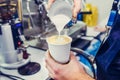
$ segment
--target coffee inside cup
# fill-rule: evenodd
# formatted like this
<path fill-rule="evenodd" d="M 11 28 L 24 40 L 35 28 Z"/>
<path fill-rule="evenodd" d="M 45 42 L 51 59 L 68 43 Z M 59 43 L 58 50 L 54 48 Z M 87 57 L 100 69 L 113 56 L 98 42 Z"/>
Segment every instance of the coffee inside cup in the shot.
<path fill-rule="evenodd" d="M 73 40 L 71 38 L 65 35 L 56 35 L 52 36 L 48 38 L 47 37 L 47 41 L 49 44 L 60 45 L 66 44 L 71 42 Z"/>

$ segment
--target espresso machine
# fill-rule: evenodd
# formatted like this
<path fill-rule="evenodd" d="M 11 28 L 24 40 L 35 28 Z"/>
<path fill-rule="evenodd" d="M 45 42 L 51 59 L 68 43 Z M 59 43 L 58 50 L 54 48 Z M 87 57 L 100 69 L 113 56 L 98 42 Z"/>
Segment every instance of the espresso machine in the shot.
<path fill-rule="evenodd" d="M 0 10 L 1 8 L 0 15 L 0 67 L 11 69 L 17 68 L 22 66 L 26 64 L 30 61 L 30 59 L 27 52 L 25 47 L 23 45 L 24 36 L 23 35 L 23 28 L 22 23 L 19 18 L 17 12 L 17 2 L 12 0 L 3 0 L 1 1 L 0 2 Z"/>
<path fill-rule="evenodd" d="M 77 24 L 73 24 L 72 21 L 72 4 L 70 0 L 56 0 L 51 7 L 50 10 L 47 10 L 46 8 L 47 0 L 24 0 L 23 3 L 23 16 L 24 32 L 25 38 L 26 38 L 28 43 L 31 47 L 35 47 L 43 50 L 49 49 L 47 48 L 46 37 L 50 36 L 54 34 L 58 34 L 58 33 L 53 22 L 50 19 L 50 18 L 60 14 L 63 14 L 68 17 L 71 18 L 71 21 L 67 23 L 66 24 L 67 28 L 66 26 L 65 29 L 60 33 L 62 34 L 66 34 L 72 37 L 74 41 L 80 37 L 82 35 L 86 35 L 86 27 L 87 27 L 85 23 L 81 21 L 79 22 L 78 20 Z M 72 27 L 73 26 L 75 27 Z"/>

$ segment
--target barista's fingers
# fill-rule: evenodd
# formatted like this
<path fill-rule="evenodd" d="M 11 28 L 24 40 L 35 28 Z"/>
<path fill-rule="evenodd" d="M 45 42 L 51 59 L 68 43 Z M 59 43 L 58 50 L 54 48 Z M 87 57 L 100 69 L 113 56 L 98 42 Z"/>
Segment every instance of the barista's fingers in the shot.
<path fill-rule="evenodd" d="M 50 73 L 49 74 L 50 78 L 54 79 L 53 75 Z"/>
<path fill-rule="evenodd" d="M 55 74 L 54 73 L 54 71 L 50 68 L 52 67 L 48 67 L 50 66 L 46 64 L 46 68 L 48 69 L 49 73 Z"/>
<path fill-rule="evenodd" d="M 77 13 L 75 9 L 73 9 L 72 14 L 72 18 L 75 19 L 77 18 Z"/>
<path fill-rule="evenodd" d="M 80 11 L 80 8 L 79 8 L 75 6 L 73 8 L 73 16 L 77 17 L 77 15 Z"/>
<path fill-rule="evenodd" d="M 52 57 L 51 57 L 49 52 L 47 53 L 46 54 L 46 58 L 45 62 L 46 60 L 46 65 L 50 67 L 51 69 L 52 70 L 53 70 L 56 75 L 58 72 L 58 68 L 56 67 L 61 65 L 60 64 L 53 60 Z"/>
<path fill-rule="evenodd" d="M 47 10 L 49 10 L 51 6 L 54 2 L 56 0 L 48 0 Z"/>
<path fill-rule="evenodd" d="M 72 12 L 73 16 L 72 14 L 73 18 L 77 18 L 77 14 L 80 12 L 81 6 L 81 0 L 74 0 L 74 4 Z"/>
<path fill-rule="evenodd" d="M 54 78 L 54 72 L 47 64 L 46 67 L 47 68 L 49 72 L 49 76 L 52 78 Z"/>

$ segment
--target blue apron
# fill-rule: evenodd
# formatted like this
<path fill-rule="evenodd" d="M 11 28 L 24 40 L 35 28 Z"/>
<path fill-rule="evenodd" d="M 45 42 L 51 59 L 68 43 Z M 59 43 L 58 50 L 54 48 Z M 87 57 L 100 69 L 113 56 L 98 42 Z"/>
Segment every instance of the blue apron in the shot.
<path fill-rule="evenodd" d="M 113 24 L 112 29 L 109 36 L 102 46 L 100 48 L 96 56 L 95 61 L 96 59 L 97 69 L 97 80 L 120 80 L 120 14 L 118 13 L 116 17 L 115 22 Z"/>

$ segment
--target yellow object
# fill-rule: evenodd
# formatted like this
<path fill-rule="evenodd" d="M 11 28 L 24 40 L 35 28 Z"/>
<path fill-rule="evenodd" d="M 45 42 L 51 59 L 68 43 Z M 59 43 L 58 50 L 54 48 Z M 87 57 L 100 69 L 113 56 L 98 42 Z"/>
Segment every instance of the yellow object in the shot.
<path fill-rule="evenodd" d="M 96 26 L 98 21 L 98 10 L 96 6 L 92 6 L 92 5 L 88 3 L 87 5 L 86 3 L 86 9 L 83 11 L 91 11 L 93 13 L 91 14 L 84 14 L 83 17 L 83 21 L 89 26 Z"/>
<path fill-rule="evenodd" d="M 18 13 L 20 21 L 22 21 L 22 8 L 21 10 L 22 6 L 22 0 L 18 0 Z"/>

